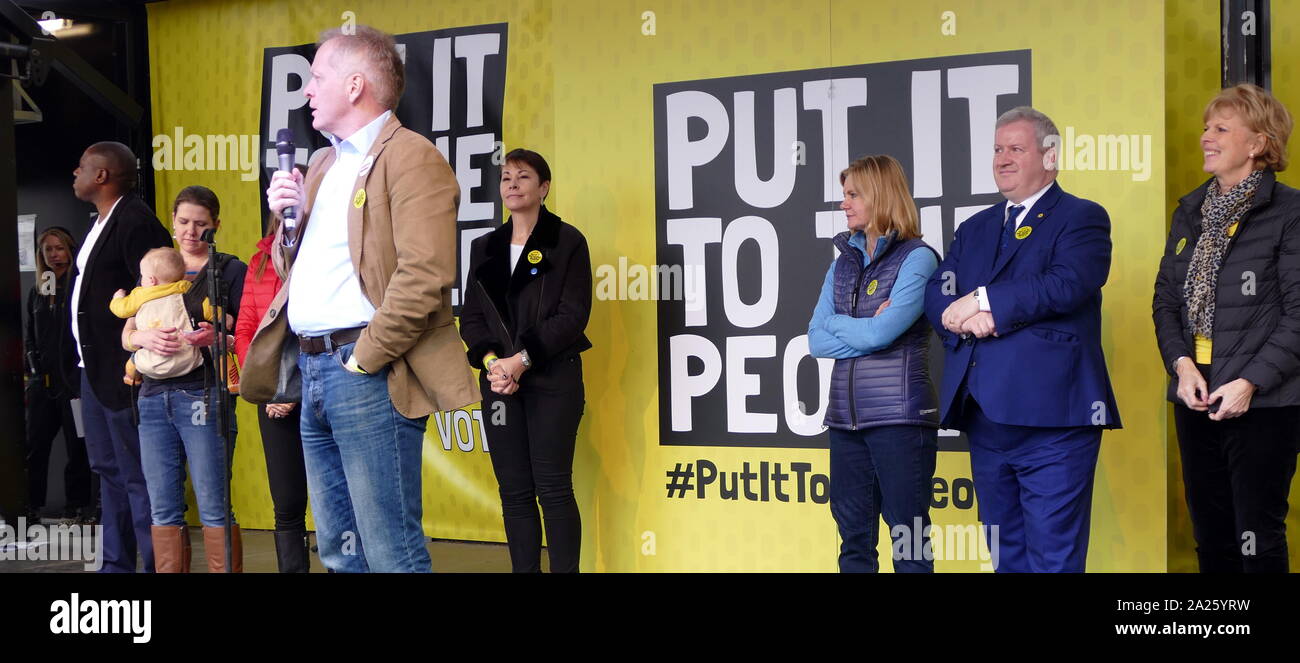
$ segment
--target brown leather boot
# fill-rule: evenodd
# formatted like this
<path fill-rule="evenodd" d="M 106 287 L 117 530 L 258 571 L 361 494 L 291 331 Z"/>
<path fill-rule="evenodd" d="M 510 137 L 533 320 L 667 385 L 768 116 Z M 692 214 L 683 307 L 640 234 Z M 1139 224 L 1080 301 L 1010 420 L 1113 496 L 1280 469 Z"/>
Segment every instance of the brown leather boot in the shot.
<path fill-rule="evenodd" d="M 225 573 L 225 544 L 224 527 L 203 527 L 204 547 L 210 573 Z M 231 549 L 232 573 L 242 573 L 242 546 L 240 532 L 238 525 L 233 525 L 231 535 Z"/>
<path fill-rule="evenodd" d="M 151 534 L 155 557 L 155 569 L 157 573 L 188 573 L 190 569 L 190 551 L 188 531 L 186 526 L 151 526 Z"/>

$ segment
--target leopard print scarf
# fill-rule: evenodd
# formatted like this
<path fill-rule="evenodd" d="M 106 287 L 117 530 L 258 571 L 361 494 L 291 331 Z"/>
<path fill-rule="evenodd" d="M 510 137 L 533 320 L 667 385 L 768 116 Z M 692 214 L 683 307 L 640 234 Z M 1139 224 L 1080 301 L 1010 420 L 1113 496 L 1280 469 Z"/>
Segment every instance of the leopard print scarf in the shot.
<path fill-rule="evenodd" d="M 1215 313 L 1215 291 L 1220 268 L 1229 240 L 1227 229 L 1239 221 L 1250 206 L 1263 174 L 1263 170 L 1256 170 L 1225 193 L 1220 193 L 1217 179 L 1212 179 L 1207 186 L 1207 193 L 1200 210 L 1203 216 L 1202 232 L 1190 261 L 1184 286 L 1184 295 L 1188 310 L 1188 320 L 1194 335 L 1212 339 Z"/>

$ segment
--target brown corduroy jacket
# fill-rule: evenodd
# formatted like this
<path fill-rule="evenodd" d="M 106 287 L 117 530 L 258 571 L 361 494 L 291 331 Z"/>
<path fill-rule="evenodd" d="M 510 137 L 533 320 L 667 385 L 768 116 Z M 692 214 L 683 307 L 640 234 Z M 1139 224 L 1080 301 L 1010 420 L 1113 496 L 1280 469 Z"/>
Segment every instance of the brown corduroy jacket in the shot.
<path fill-rule="evenodd" d="M 460 188 L 446 160 L 426 138 L 404 128 L 394 115 L 386 123 L 366 156 L 374 162 L 360 174 L 349 197 L 348 233 L 351 258 L 363 291 L 377 312 L 358 340 L 353 354 L 360 366 L 373 373 L 387 366 L 389 395 L 396 410 L 408 419 L 459 408 L 481 400 L 454 322 L 450 295 L 456 269 L 456 224 Z M 246 401 L 263 404 L 292 391 L 296 378 L 297 337 L 288 328 L 287 311 L 293 260 L 298 248 L 282 248 L 282 223 L 271 253 L 275 268 L 285 281 L 258 326 L 244 362 L 241 390 Z M 297 231 L 300 238 L 311 220 L 311 209 L 324 176 L 334 162 L 336 152 L 331 147 L 314 159 L 304 183 L 306 200 Z"/>

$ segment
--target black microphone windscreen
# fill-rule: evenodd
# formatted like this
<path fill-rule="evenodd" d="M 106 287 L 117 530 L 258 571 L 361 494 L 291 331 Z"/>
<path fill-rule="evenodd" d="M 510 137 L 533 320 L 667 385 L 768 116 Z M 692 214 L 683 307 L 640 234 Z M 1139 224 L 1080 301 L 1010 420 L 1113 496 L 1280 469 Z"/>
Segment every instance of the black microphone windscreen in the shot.
<path fill-rule="evenodd" d="M 292 130 L 288 128 L 282 128 L 277 133 L 277 140 L 276 144 L 277 154 L 282 155 L 294 155 L 294 138 Z"/>

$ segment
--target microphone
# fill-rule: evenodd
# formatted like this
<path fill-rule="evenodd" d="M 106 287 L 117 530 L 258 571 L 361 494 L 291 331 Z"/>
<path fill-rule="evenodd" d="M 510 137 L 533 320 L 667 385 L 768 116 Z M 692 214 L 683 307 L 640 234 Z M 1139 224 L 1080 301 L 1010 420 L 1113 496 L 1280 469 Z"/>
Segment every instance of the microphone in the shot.
<path fill-rule="evenodd" d="M 294 166 L 295 149 L 293 141 L 293 131 L 288 128 L 282 128 L 277 133 L 276 149 L 278 158 L 279 170 L 292 174 Z M 293 206 L 284 208 L 281 214 L 284 222 L 284 242 L 286 246 L 292 247 L 296 241 L 295 234 L 297 222 L 296 210 Z"/>
<path fill-rule="evenodd" d="M 202 232 L 200 240 L 208 244 L 215 244 L 215 229 L 207 229 Z"/>

